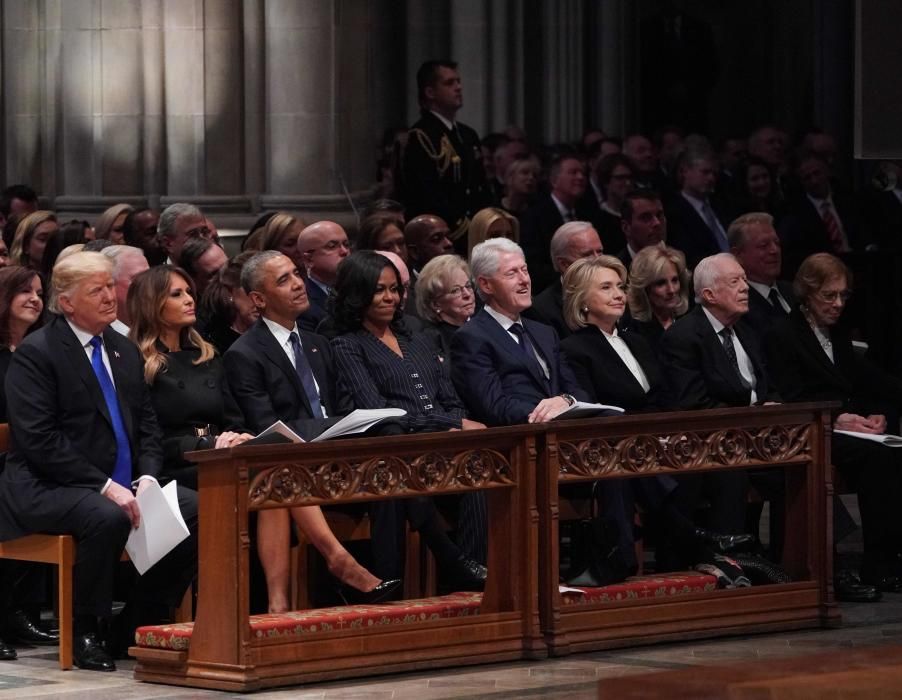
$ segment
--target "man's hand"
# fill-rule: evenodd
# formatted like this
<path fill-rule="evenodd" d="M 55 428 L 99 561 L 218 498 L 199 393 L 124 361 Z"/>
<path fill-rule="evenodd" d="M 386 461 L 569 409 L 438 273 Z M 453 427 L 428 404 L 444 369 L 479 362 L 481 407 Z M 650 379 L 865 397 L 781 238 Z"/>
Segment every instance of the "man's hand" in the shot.
<path fill-rule="evenodd" d="M 555 397 L 542 400 L 533 410 L 528 417 L 528 423 L 543 423 L 549 421 L 570 407 L 570 403 L 562 396 Z"/>
<path fill-rule="evenodd" d="M 111 482 L 103 495 L 108 498 L 125 511 L 129 518 L 133 528 L 137 528 L 140 524 L 140 511 L 135 497 L 130 490 L 115 482 Z M 139 491 L 146 486 L 144 481 L 139 483 Z"/>
<path fill-rule="evenodd" d="M 875 429 L 875 427 L 880 425 L 880 421 L 875 421 L 856 414 L 845 413 L 839 415 L 836 419 L 834 425 L 834 429 L 872 434 L 880 434 L 884 431 L 881 429 Z M 885 418 L 882 422 L 883 428 L 885 428 Z"/>
<path fill-rule="evenodd" d="M 876 435 L 885 433 L 887 425 L 886 416 L 879 414 L 868 415 L 866 420 L 875 430 Z"/>

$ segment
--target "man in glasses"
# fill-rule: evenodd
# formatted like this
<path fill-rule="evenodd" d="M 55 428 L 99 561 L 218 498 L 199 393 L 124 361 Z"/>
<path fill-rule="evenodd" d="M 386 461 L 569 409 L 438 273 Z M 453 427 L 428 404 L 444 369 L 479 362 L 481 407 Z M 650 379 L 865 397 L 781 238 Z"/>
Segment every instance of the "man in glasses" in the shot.
<path fill-rule="evenodd" d="M 554 327 L 560 339 L 567 337 L 571 332 L 563 317 L 563 300 L 562 279 L 564 274 L 573 263 L 582 258 L 601 256 L 604 252 L 602 243 L 596 230 L 591 223 L 583 221 L 573 221 L 560 226 L 553 235 L 550 245 L 550 255 L 555 271 L 559 273 L 558 279 L 533 299 L 532 306 L 523 312 L 525 316 Z"/>
<path fill-rule="evenodd" d="M 177 203 L 169 206 L 161 213 L 158 225 L 158 232 L 161 244 L 168 256 L 167 262 L 172 264 L 179 265 L 182 248 L 189 239 L 198 237 L 213 238 L 213 233 L 200 209 L 189 203 Z"/>
<path fill-rule="evenodd" d="M 311 307 L 302 314 L 298 321 L 302 329 L 312 331 L 327 314 L 326 303 L 337 276 L 337 270 L 340 263 L 350 253 L 350 246 L 347 234 L 341 226 L 331 221 L 318 221 L 303 229 L 298 236 L 297 247 L 306 272 L 306 288 Z"/>

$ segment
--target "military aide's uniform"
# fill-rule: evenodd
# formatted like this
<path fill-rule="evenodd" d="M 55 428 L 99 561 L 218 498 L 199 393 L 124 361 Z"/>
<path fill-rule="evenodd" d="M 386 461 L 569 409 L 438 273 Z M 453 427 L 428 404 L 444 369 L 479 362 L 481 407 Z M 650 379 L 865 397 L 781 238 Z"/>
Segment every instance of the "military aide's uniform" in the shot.
<path fill-rule="evenodd" d="M 466 251 L 466 234 L 470 219 L 476 212 L 492 204 L 492 197 L 484 176 L 480 139 L 475 130 L 456 121 L 450 130 L 435 113 L 424 110 L 420 119 L 410 130 L 402 161 L 401 195 L 409 219 L 421 214 L 433 214 L 441 217 L 448 223 L 456 249 Z"/>

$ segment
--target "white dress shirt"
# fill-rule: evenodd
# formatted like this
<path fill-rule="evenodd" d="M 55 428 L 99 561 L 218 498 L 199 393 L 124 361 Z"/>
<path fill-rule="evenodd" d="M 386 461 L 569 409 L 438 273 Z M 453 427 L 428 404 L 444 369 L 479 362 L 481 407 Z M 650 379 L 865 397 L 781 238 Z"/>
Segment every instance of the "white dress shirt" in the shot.
<path fill-rule="evenodd" d="M 748 280 L 748 284 L 770 304 L 770 299 L 769 297 L 771 290 L 775 290 L 779 301 L 783 310 L 787 313 L 791 313 L 791 308 L 789 304 L 780 292 L 780 291 L 776 284 L 769 286 L 765 284 Z"/>
<path fill-rule="evenodd" d="M 609 343 L 642 387 L 647 394 L 650 389 L 650 384 L 641 366 L 626 343 L 619 335 L 616 326 L 611 335 L 602 329 L 600 330 Z"/>
<path fill-rule="evenodd" d="M 301 350 L 303 352 L 303 344 L 300 338 L 300 334 L 296 324 L 290 331 L 280 324 L 265 317 L 261 318 L 274 337 L 277 343 L 285 353 L 294 369 L 297 370 L 293 348 L 290 339 L 291 333 L 297 333 Z M 317 393 L 321 397 L 321 392 L 315 376 L 311 368 L 311 373 L 313 377 Z M 320 400 L 323 417 L 328 417 L 325 407 Z"/>

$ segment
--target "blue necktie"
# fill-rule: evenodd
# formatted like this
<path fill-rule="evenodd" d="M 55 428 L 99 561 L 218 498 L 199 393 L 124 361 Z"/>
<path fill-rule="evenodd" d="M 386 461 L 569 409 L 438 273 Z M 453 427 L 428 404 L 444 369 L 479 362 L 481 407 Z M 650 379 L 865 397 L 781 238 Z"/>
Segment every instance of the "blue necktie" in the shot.
<path fill-rule="evenodd" d="M 314 418 L 320 418 L 324 417 L 312 370 L 302 350 L 300 340 L 297 332 L 292 331 L 289 338 L 293 350 L 295 361 L 295 368 L 311 407 L 312 413 Z"/>
<path fill-rule="evenodd" d="M 103 362 L 102 343 L 100 336 L 96 336 L 91 339 L 90 343 L 93 348 L 91 361 L 93 370 L 99 382 L 111 419 L 117 446 L 117 453 L 115 467 L 112 476 L 113 481 L 131 490 L 132 474 L 132 465 L 129 440 L 121 414 L 117 395 L 110 376 Z"/>

